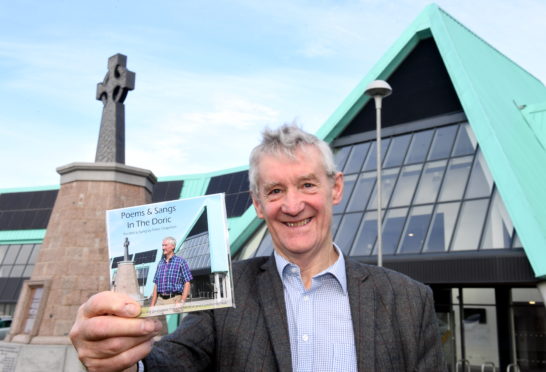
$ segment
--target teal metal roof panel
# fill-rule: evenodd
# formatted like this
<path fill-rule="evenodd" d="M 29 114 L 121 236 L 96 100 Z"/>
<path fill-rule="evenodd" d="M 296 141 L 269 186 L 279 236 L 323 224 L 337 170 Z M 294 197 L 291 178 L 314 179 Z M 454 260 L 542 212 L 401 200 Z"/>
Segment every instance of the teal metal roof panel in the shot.
<path fill-rule="evenodd" d="M 49 185 L 47 186 L 40 186 L 26 187 L 12 188 L 8 188 L 0 189 L 0 194 L 7 193 L 26 192 L 41 191 L 58 190 L 60 189 L 60 185 Z"/>
<path fill-rule="evenodd" d="M 538 102 L 546 102 L 546 87 L 537 79 L 437 7 L 428 8 L 432 33 L 470 124 L 473 129 L 500 193 L 517 230 L 529 260 L 537 277 L 546 277 L 546 194 L 543 190 L 543 186 L 546 182 L 546 172 L 540 171 L 546 163 L 546 153 L 537 133 L 526 121 L 522 109 L 522 105 Z"/>
<path fill-rule="evenodd" d="M 545 150 L 546 148 L 546 102 L 539 104 L 528 104 L 520 106 L 522 113 L 527 123 L 534 132 L 537 138 L 540 142 Z"/>
<path fill-rule="evenodd" d="M 30 244 L 41 243 L 45 237 L 46 229 L 39 229 L 35 230 L 20 230 L 0 231 L 0 244 Z"/>

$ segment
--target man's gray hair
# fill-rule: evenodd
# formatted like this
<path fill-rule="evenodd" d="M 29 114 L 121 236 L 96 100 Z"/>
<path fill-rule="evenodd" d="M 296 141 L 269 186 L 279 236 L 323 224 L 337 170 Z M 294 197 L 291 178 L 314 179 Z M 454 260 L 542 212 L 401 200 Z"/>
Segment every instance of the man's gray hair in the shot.
<path fill-rule="evenodd" d="M 171 244 L 176 248 L 176 240 L 175 238 L 171 236 L 168 236 L 163 239 L 163 242 L 168 242 L 166 243 Z"/>
<path fill-rule="evenodd" d="M 336 168 L 332 151 L 329 145 L 312 134 L 306 132 L 294 124 L 285 124 L 274 130 L 266 128 L 262 134 L 262 142 L 251 151 L 249 162 L 249 175 L 250 191 L 255 197 L 259 197 L 259 178 L 258 169 L 261 156 L 265 154 L 272 155 L 276 155 L 283 154 L 295 159 L 295 153 L 301 146 L 308 145 L 314 146 L 319 150 L 327 176 L 333 179 L 337 171 Z"/>

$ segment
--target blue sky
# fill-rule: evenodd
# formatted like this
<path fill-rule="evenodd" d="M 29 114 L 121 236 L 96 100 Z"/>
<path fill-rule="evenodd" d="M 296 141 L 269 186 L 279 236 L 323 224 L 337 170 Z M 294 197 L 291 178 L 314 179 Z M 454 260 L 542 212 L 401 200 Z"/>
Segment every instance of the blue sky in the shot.
<path fill-rule="evenodd" d="M 251 148 L 258 142 L 262 128 L 296 120 L 306 129 L 314 133 L 430 1 L 413 0 L 311 1 L 249 1 L 160 1 L 153 3 L 141 1 L 0 1 L 0 189 L 57 185 L 60 180 L 55 168 L 75 161 L 94 162 L 102 108 L 101 102 L 95 100 L 96 84 L 102 81 L 107 70 L 107 58 L 116 53 L 128 55 L 128 68 L 136 73 L 136 88 L 126 98 L 126 164 L 152 170 L 159 177 L 215 171 L 245 165 Z M 546 2 L 542 0 L 439 0 L 437 4 L 470 29 L 542 81 L 546 83 L 546 28 L 544 24 Z"/>

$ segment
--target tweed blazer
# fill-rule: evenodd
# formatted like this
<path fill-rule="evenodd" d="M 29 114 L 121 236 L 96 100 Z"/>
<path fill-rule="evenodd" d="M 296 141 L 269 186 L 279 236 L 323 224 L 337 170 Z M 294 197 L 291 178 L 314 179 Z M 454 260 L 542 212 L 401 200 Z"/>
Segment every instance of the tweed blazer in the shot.
<path fill-rule="evenodd" d="M 237 262 L 233 264 L 234 297 L 237 308 L 221 309 L 191 313 L 186 316 L 177 330 L 156 343 L 144 363 L 147 371 L 292 371 L 291 353 L 283 289 L 273 256 Z M 360 263 L 346 257 L 346 266 L 348 289 L 359 371 L 446 371 L 430 288 L 403 275 L 390 270 Z"/>

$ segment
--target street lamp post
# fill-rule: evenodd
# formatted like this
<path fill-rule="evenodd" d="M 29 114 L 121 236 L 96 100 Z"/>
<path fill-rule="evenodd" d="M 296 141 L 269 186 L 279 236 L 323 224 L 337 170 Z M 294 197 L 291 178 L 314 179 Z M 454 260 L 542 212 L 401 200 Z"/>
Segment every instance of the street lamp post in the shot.
<path fill-rule="evenodd" d="M 391 94 L 392 89 L 386 81 L 380 80 L 374 80 L 366 88 L 365 94 L 374 98 L 376 110 L 376 158 L 377 185 L 376 189 L 377 201 L 377 253 L 378 257 L 377 262 L 377 266 L 382 266 L 382 209 L 382 179 L 381 138 L 381 117 L 382 99 Z"/>

